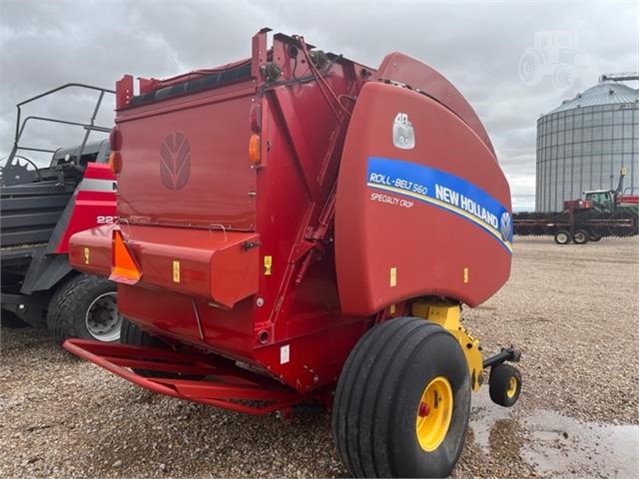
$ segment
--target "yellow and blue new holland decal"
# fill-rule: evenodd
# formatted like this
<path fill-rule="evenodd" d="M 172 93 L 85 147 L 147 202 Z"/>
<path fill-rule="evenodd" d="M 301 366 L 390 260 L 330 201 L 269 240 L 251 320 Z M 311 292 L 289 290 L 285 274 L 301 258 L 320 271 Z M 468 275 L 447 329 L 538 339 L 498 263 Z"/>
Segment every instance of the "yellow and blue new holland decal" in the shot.
<path fill-rule="evenodd" d="M 486 231 L 511 253 L 512 251 L 513 229 L 511 214 L 499 201 L 480 188 L 462 178 L 440 170 L 422 165 L 400 160 L 377 157 L 368 157 L 367 185 L 371 188 L 385 191 L 427 203 L 454 213 Z M 382 199 L 378 201 L 393 203 Z M 397 202 L 406 206 L 406 202 Z"/>

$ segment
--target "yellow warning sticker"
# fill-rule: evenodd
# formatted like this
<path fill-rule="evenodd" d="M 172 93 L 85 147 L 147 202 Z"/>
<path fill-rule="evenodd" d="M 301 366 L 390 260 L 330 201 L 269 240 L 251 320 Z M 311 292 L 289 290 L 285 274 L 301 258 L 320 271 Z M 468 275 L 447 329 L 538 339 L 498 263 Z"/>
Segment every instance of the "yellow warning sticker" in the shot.
<path fill-rule="evenodd" d="M 469 268 L 465 267 L 463 271 L 463 280 L 464 284 L 470 283 L 469 282 Z"/>
<path fill-rule="evenodd" d="M 180 283 L 181 280 L 180 275 L 180 261 L 176 260 L 174 260 L 172 266 L 172 278 L 174 283 Z"/>
<path fill-rule="evenodd" d="M 391 304 L 389 310 L 389 314 L 393 315 L 394 314 L 396 313 L 396 304 Z"/>
<path fill-rule="evenodd" d="M 271 275 L 272 273 L 272 256 L 268 255 L 267 255 L 265 256 L 264 257 L 264 275 Z"/>
<path fill-rule="evenodd" d="M 83 250 L 83 252 L 84 264 L 88 265 L 90 262 L 90 250 L 88 247 L 84 247 Z"/>
<path fill-rule="evenodd" d="M 395 267 L 391 267 L 390 270 L 390 287 L 396 287 L 397 283 L 397 268 Z"/>

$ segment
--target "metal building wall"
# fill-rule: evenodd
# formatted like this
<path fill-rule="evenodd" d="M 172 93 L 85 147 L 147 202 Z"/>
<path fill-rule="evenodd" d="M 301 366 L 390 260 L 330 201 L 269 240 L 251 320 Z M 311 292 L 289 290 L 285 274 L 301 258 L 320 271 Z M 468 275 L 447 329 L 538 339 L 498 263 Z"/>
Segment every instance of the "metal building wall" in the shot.
<path fill-rule="evenodd" d="M 563 210 L 563 200 L 580 198 L 585 190 L 608 189 L 615 189 L 619 178 L 619 173 L 622 166 L 626 167 L 628 173 L 623 187 L 633 189 L 636 195 L 639 191 L 639 105 L 630 103 L 599 105 L 560 111 L 543 116 L 537 121 L 537 158 L 536 211 L 545 212 L 555 212 Z"/>

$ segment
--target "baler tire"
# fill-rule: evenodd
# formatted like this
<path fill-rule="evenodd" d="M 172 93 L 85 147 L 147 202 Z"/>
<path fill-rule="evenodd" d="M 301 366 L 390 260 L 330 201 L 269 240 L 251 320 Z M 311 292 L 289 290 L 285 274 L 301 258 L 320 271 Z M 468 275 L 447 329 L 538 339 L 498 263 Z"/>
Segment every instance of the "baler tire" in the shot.
<path fill-rule="evenodd" d="M 522 380 L 521 375 L 518 369 L 508 364 L 500 364 L 492 367 L 489 380 L 489 394 L 492 401 L 497 404 L 504 407 L 512 407 L 517 401 L 521 392 Z"/>
<path fill-rule="evenodd" d="M 121 324 L 120 343 L 127 345 L 165 349 L 170 347 L 167 343 L 143 330 L 138 326 L 124 317 Z M 204 378 L 204 376 L 198 375 L 190 375 L 133 368 L 132 371 L 141 376 L 151 378 L 155 378 L 159 377 L 177 379 L 175 378 L 199 380 Z"/>
<path fill-rule="evenodd" d="M 557 244 L 561 245 L 565 245 L 571 242 L 571 236 L 569 232 L 565 230 L 559 230 L 554 236 L 554 240 Z"/>
<path fill-rule="evenodd" d="M 584 230 L 576 230 L 574 234 L 572 239 L 575 244 L 580 245 L 586 244 L 588 241 L 589 237 L 588 233 Z"/>
<path fill-rule="evenodd" d="M 67 338 L 98 339 L 89 330 L 87 326 L 88 319 L 87 315 L 94 304 L 100 297 L 115 294 L 117 290 L 115 283 L 93 275 L 80 274 L 72 277 L 58 287 L 49 302 L 46 321 L 49 334 L 57 343 L 62 344 Z M 117 341 L 119 337 L 116 333 L 109 342 Z"/>
<path fill-rule="evenodd" d="M 346 361 L 337 385 L 332 420 L 334 438 L 340 458 L 354 477 L 444 477 L 451 473 L 462 451 L 469 419 L 471 387 L 466 359 L 460 345 L 453 336 L 437 324 L 417 318 L 397 318 L 382 323 L 370 329 L 358 342 Z M 447 384 L 452 410 L 448 416 L 448 426 L 440 431 L 439 439 L 429 443 L 432 447 L 428 450 L 422 446 L 417 428 L 422 417 L 422 407 L 426 393 L 437 380 Z M 444 407 L 433 414 L 448 414 L 448 409 Z"/>

